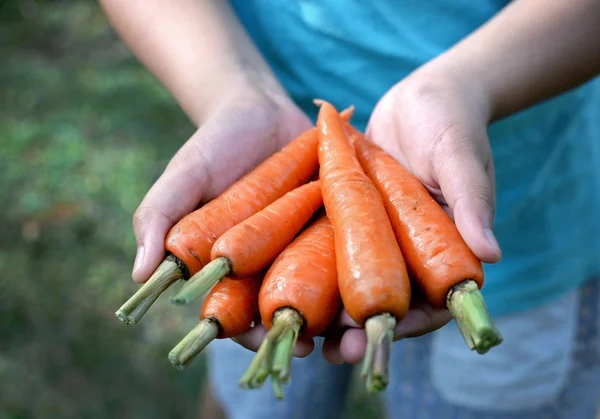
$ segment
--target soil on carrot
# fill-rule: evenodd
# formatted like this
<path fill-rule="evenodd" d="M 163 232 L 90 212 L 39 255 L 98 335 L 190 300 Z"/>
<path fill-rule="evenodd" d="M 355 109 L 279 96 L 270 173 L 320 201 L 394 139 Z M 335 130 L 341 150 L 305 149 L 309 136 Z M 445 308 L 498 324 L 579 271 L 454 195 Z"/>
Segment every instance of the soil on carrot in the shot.
<path fill-rule="evenodd" d="M 24 0 L 17 2 L 0 0 L 0 56 L 11 57 L 0 68 L 0 238 L 0 417 L 12 419 L 33 417 L 88 418 L 130 418 L 197 417 L 205 375 L 205 359 L 200 357 L 183 373 L 171 367 L 166 356 L 172 348 L 197 322 L 198 307 L 194 305 L 173 310 L 170 300 L 176 289 L 158 301 L 138 325 L 126 327 L 114 317 L 114 310 L 138 288 L 129 278 L 136 247 L 130 220 L 137 205 L 179 146 L 195 131 L 169 94 L 136 61 L 108 26 L 96 2 L 81 0 Z M 375 397 L 364 396 L 360 388 L 350 395 L 347 418 L 378 418 L 380 411 Z"/>

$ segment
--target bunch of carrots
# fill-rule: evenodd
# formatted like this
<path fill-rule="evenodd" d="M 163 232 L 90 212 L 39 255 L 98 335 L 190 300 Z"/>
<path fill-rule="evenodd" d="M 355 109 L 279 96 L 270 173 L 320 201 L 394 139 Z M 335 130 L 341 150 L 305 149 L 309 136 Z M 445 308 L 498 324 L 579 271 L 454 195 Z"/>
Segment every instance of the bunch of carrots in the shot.
<path fill-rule="evenodd" d="M 482 354 L 503 341 L 489 314 L 480 290 L 484 283 L 483 266 L 465 243 L 451 219 L 420 182 L 410 172 L 351 125 L 352 107 L 340 112 L 326 101 L 314 101 L 320 108 L 316 126 L 306 131 L 212 200 L 174 225 L 164 241 L 168 255 L 149 280 L 115 314 L 126 324 L 136 324 L 153 303 L 169 286 L 182 279 L 187 281 L 171 301 L 176 304 L 187 304 L 203 298 L 199 324 L 169 353 L 169 361 L 181 370 L 213 340 L 233 337 L 262 322 L 269 332 L 239 383 L 244 388 L 260 388 L 270 375 L 276 397 L 284 397 L 281 386 L 290 380 L 293 348 L 300 337 L 309 339 L 325 334 L 343 306 L 353 320 L 366 329 L 367 345 L 361 372 L 370 391 L 383 391 L 388 383 L 388 359 L 396 325 L 408 312 L 411 302 L 411 287 L 419 288 L 432 306 L 450 310 L 469 348 Z"/>

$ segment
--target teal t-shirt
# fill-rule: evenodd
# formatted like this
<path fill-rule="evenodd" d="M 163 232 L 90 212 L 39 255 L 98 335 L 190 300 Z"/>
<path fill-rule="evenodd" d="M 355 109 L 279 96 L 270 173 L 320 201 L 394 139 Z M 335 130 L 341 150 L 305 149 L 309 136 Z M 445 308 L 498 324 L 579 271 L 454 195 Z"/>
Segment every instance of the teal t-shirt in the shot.
<path fill-rule="evenodd" d="M 494 229 L 503 251 L 503 260 L 497 264 L 485 266 L 486 284 L 483 291 L 492 314 L 509 313 L 528 309 L 557 298 L 600 271 L 600 89 L 598 81 L 586 85 L 491 125 L 489 131 L 495 161 L 497 188 L 496 219 Z M 448 49 L 497 13 L 508 2 L 496 0 L 469 1 L 465 0 L 383 0 L 358 2 L 339 0 L 233 0 L 232 4 L 245 27 L 293 99 L 314 119 L 317 111 L 312 101 L 315 97 L 325 98 L 341 109 L 351 104 L 356 106 L 354 122 L 363 129 L 375 104 L 388 89 L 419 66 Z"/>

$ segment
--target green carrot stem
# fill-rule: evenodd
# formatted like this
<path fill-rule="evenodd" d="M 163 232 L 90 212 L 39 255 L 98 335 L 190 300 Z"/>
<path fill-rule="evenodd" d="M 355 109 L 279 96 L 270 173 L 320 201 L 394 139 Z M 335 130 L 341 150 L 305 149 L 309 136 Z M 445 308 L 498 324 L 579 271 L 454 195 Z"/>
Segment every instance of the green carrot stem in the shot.
<path fill-rule="evenodd" d="M 284 394 L 282 389 L 280 380 L 276 377 L 272 375 L 271 380 L 273 393 L 278 400 L 283 400 L 284 398 Z"/>
<path fill-rule="evenodd" d="M 281 383 L 285 384 L 289 383 L 291 371 L 291 364 L 293 356 L 293 352 L 299 335 L 299 331 L 301 326 L 301 322 L 297 322 L 292 328 L 286 330 L 280 340 L 276 345 L 274 351 L 273 361 L 271 369 L 274 377 L 276 377 Z"/>
<path fill-rule="evenodd" d="M 499 345 L 503 339 L 488 311 L 483 297 L 475 281 L 471 280 L 466 280 L 453 287 L 448 294 L 447 301 L 447 306 L 454 318 L 460 332 L 469 348 L 476 351 L 480 354 L 484 354 L 489 351 L 492 347 Z"/>
<path fill-rule="evenodd" d="M 220 330 L 219 324 L 213 319 L 208 318 L 202 320 L 172 349 L 168 356 L 169 360 L 174 367 L 180 370 L 183 370 L 210 342 L 216 338 Z"/>
<path fill-rule="evenodd" d="M 370 318 L 366 321 L 365 326 L 367 337 L 367 345 L 360 376 L 367 379 L 366 387 L 369 392 L 384 391 L 388 383 L 388 366 L 391 349 L 396 323 L 396 319 L 388 313 L 384 313 Z"/>
<path fill-rule="evenodd" d="M 273 321 L 273 325 L 260 347 L 247 370 L 242 376 L 239 382 L 240 387 L 245 388 L 256 388 L 262 386 L 267 376 L 273 372 L 274 353 L 276 345 L 281 341 L 287 331 L 295 328 L 300 329 L 302 325 L 303 320 L 300 314 L 295 310 L 287 308 L 283 308 L 275 313 Z M 292 351 L 288 351 L 290 355 Z M 280 354 L 279 358 L 283 358 Z"/>
<path fill-rule="evenodd" d="M 121 321 L 128 325 L 137 323 L 150 307 L 163 292 L 179 279 L 183 279 L 187 277 L 187 269 L 183 263 L 177 258 L 170 253 L 159 266 L 147 282 L 127 301 L 119 308 L 115 314 Z"/>
<path fill-rule="evenodd" d="M 227 258 L 221 257 L 215 259 L 204 266 L 201 270 L 191 277 L 176 295 L 171 300 L 173 304 L 180 305 L 188 304 L 200 298 L 210 291 L 218 282 L 231 272 L 231 265 Z"/>

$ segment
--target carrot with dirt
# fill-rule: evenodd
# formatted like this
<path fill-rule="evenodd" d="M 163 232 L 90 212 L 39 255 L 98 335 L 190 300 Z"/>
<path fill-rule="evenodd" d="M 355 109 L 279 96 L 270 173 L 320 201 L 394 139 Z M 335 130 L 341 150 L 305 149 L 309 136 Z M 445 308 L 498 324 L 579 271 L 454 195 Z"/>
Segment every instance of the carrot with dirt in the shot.
<path fill-rule="evenodd" d="M 275 260 L 266 274 L 259 293 L 259 309 L 263 323 L 269 332 L 245 374 L 240 378 L 240 386 L 244 388 L 255 388 L 261 386 L 270 374 L 272 377 L 275 393 L 278 398 L 284 397 L 280 389 L 280 383 L 286 383 L 290 378 L 290 369 L 293 350 L 300 335 L 304 338 L 311 338 L 322 334 L 333 322 L 341 307 L 341 301 L 337 284 L 336 260 L 333 229 L 327 217 L 322 215 L 305 229 Z"/>
<path fill-rule="evenodd" d="M 367 389 L 372 391 L 385 389 L 388 381 L 388 361 L 396 323 L 406 315 L 410 306 L 411 288 L 406 266 L 391 225 L 381 196 L 358 162 L 354 150 L 345 133 L 342 121 L 332 104 L 319 100 L 320 108 L 317 124 L 319 146 L 318 155 L 324 204 L 334 232 L 339 289 L 345 309 L 355 322 L 366 328 L 367 344 L 361 375 L 367 378 Z"/>
<path fill-rule="evenodd" d="M 451 218 L 433 198 L 421 182 L 400 163 L 387 153 L 367 139 L 357 130 L 346 123 L 347 131 L 353 142 L 359 162 L 382 196 L 398 242 L 407 264 L 411 277 L 424 292 L 431 305 L 437 308 L 448 308 L 454 317 L 461 333 L 470 349 L 482 354 L 502 342 L 502 338 L 488 312 L 480 289 L 484 283 L 484 274 L 481 262 L 467 246 Z"/>
<path fill-rule="evenodd" d="M 181 290 L 172 300 L 176 304 L 187 304 L 202 296 L 223 277 L 242 277 L 254 275 L 266 268 L 294 238 L 323 204 L 320 183 L 319 181 L 312 181 L 289 192 L 260 211 L 225 232 L 214 244 L 211 251 L 211 261 L 192 277 L 187 282 Z"/>
<path fill-rule="evenodd" d="M 259 275 L 235 280 L 230 278 L 225 278 L 214 287 L 204 301 L 200 314 L 200 321 L 196 327 L 192 329 L 170 353 L 168 357 L 173 366 L 181 370 L 195 358 L 212 340 L 234 337 L 249 329 L 254 321 L 258 319 L 258 295 L 263 275 Z"/>
<path fill-rule="evenodd" d="M 296 138 L 281 150 L 265 160 L 258 166 L 228 188 L 217 197 L 182 219 L 171 228 L 165 239 L 165 248 L 168 254 L 147 282 L 116 312 L 116 316 L 126 324 L 135 324 L 165 290 L 178 280 L 185 279 L 199 271 L 210 259 L 210 253 L 214 242 L 225 232 L 235 225 L 248 218 L 288 192 L 307 182 L 318 170 L 316 127 L 312 127 Z M 354 111 L 352 107 L 342 112 L 340 116 L 346 120 L 350 119 Z"/>

